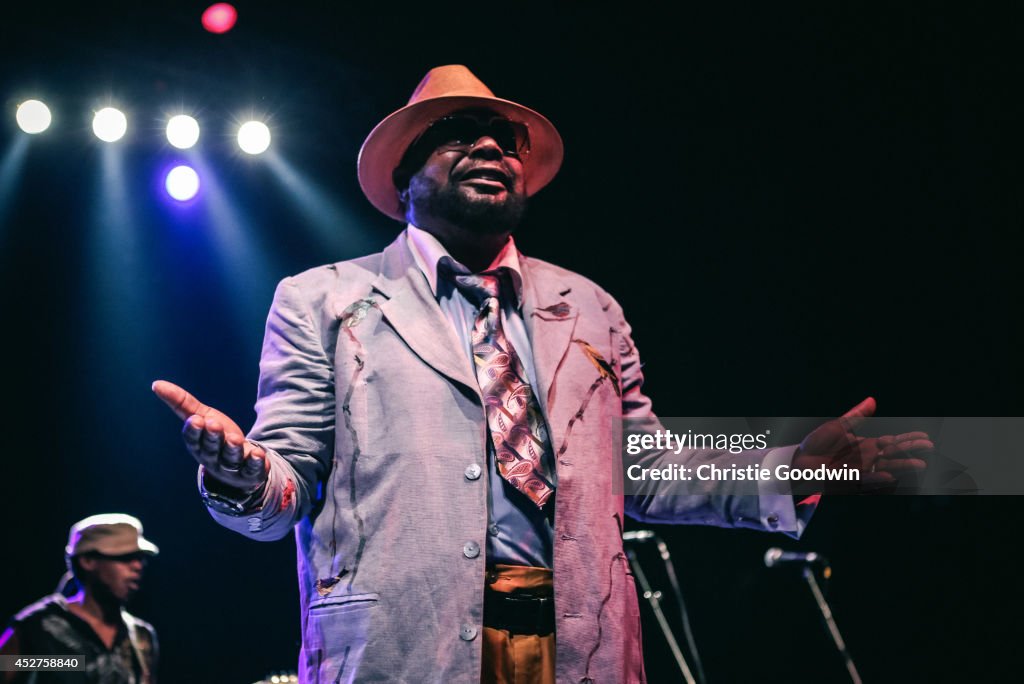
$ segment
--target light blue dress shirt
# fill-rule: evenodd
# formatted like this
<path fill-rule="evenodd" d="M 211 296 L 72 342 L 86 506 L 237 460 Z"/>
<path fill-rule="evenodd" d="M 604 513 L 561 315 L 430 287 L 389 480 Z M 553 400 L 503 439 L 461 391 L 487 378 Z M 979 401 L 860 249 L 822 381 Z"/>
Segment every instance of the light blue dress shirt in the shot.
<path fill-rule="evenodd" d="M 488 564 L 501 563 L 553 569 L 553 527 L 549 514 L 553 512 L 556 492 L 542 510 L 505 480 L 497 470 L 492 445 L 487 458 L 489 477 L 489 523 L 487 550 Z M 473 359 L 471 336 L 477 316 L 477 308 L 463 296 L 449 279 L 438 277 L 438 264 L 444 259 L 450 260 L 456 271 L 471 272 L 456 261 L 433 235 L 409 223 L 407 233 L 408 245 L 419 268 L 426 278 L 443 312 L 452 325 L 468 358 Z M 512 282 L 503 284 L 504 289 L 511 286 L 514 296 L 501 297 L 501 322 L 504 333 L 520 358 L 531 387 L 536 388 L 537 384 L 531 344 L 522 315 L 522 274 L 514 241 L 511 237 L 487 270 L 507 268 Z M 544 452 L 553 478 L 555 471 L 551 447 L 548 443 Z"/>

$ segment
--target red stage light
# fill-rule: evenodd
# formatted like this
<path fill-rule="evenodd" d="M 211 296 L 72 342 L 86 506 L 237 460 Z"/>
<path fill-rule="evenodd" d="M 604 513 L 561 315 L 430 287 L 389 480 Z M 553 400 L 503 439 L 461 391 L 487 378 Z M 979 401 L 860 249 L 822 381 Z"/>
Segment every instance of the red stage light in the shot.
<path fill-rule="evenodd" d="M 233 6 L 227 3 L 217 3 L 207 8 L 204 12 L 201 19 L 203 27 L 209 32 L 219 34 L 225 33 L 231 29 L 235 25 L 237 18 L 237 11 Z"/>

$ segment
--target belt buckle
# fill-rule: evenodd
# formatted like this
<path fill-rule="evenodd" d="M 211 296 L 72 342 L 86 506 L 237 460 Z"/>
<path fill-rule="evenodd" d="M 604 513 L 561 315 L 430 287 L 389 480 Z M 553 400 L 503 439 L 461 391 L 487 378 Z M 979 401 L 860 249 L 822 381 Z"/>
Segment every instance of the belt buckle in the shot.
<path fill-rule="evenodd" d="M 498 621 L 493 625 L 500 629 L 505 629 L 514 634 L 531 634 L 538 635 L 549 634 L 554 631 L 553 596 L 540 596 L 527 592 L 504 593 L 491 590 L 487 592 L 497 603 L 494 607 L 498 610 L 490 615 Z M 485 617 L 485 625 L 488 618 Z"/>
<path fill-rule="evenodd" d="M 552 601 L 552 597 L 538 597 L 536 605 L 535 634 L 541 635 L 545 630 L 547 628 L 553 629 L 553 625 L 549 626 L 545 624 L 546 620 L 548 604 Z"/>
<path fill-rule="evenodd" d="M 543 633 L 549 633 L 553 626 L 546 624 L 546 618 L 549 604 L 553 601 L 553 597 L 543 596 L 537 596 L 529 594 L 510 594 L 509 598 L 512 602 L 517 603 L 522 606 L 529 606 L 531 613 L 529 622 L 532 623 L 533 634 L 540 635 Z"/>

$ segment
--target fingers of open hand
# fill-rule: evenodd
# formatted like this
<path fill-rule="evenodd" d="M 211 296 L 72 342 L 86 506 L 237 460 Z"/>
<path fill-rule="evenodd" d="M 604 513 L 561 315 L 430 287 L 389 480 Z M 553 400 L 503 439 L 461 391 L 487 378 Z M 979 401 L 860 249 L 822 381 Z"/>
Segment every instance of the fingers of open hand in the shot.
<path fill-rule="evenodd" d="M 179 418 L 184 419 L 194 414 L 205 414 L 209 408 L 180 386 L 161 380 L 153 382 L 152 389 L 157 395 Z"/>
<path fill-rule="evenodd" d="M 199 415 L 192 415 L 185 422 L 183 430 L 183 437 L 187 449 L 199 462 L 208 467 L 217 465 L 220 459 L 224 445 L 224 435 L 223 428 L 216 420 L 209 420 Z"/>
<path fill-rule="evenodd" d="M 224 431 L 222 427 L 222 446 L 220 452 L 220 462 L 223 469 L 230 471 L 238 472 L 242 469 L 245 460 L 244 441 L 244 437 L 237 433 Z M 215 421 L 208 421 L 208 425 L 220 425 Z"/>
<path fill-rule="evenodd" d="M 852 408 L 844 414 L 838 420 L 845 430 L 851 430 L 863 422 L 864 419 L 874 415 L 876 408 L 876 402 L 872 397 L 868 397 Z"/>
<path fill-rule="evenodd" d="M 188 451 L 206 468 L 210 475 L 226 483 L 238 486 L 247 486 L 261 483 L 266 478 L 266 465 L 265 450 L 245 440 L 244 436 L 231 426 L 225 427 L 220 420 L 193 415 L 186 420 L 183 431 L 183 437 Z"/>
<path fill-rule="evenodd" d="M 182 433 L 186 448 L 192 456 L 205 465 L 207 460 L 202 452 L 202 448 L 206 426 L 205 419 L 197 415 L 192 415 L 185 420 Z"/>
<path fill-rule="evenodd" d="M 241 474 L 245 477 L 251 479 L 262 480 L 266 474 L 266 464 L 265 453 L 263 449 L 249 442 L 243 440 L 243 445 L 245 452 L 245 456 L 241 470 Z"/>
<path fill-rule="evenodd" d="M 878 447 L 882 448 L 894 445 L 899 445 L 908 442 L 923 440 L 930 440 L 928 433 L 920 431 L 902 433 L 898 435 L 886 435 L 877 438 Z"/>
<path fill-rule="evenodd" d="M 873 466 L 874 474 L 888 475 L 897 477 L 902 474 L 925 470 L 927 466 L 927 458 L 934 449 L 934 445 L 926 432 L 915 431 L 896 435 L 889 435 L 877 438 L 876 442 L 877 452 L 873 460 Z"/>
<path fill-rule="evenodd" d="M 934 450 L 934 444 L 926 432 L 909 432 L 894 436 L 890 435 L 878 438 L 877 443 L 879 459 L 888 459 L 907 458 L 911 460 L 919 460 L 925 457 Z"/>

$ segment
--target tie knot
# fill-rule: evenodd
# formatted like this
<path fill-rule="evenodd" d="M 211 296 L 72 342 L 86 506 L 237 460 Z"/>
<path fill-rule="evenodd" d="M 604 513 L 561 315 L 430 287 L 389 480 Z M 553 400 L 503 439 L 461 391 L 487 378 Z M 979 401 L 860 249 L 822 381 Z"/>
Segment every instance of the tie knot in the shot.
<path fill-rule="evenodd" d="M 472 303 L 477 306 L 481 306 L 488 298 L 500 299 L 501 282 L 499 273 L 493 272 L 488 272 L 479 274 L 463 274 L 453 273 L 453 280 L 458 290 Z"/>

